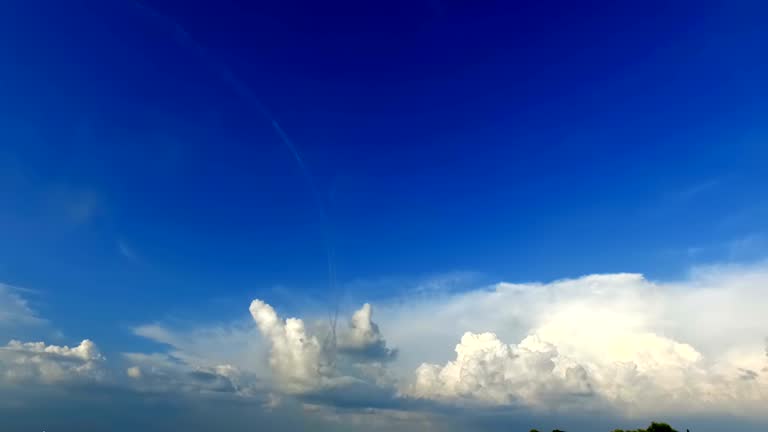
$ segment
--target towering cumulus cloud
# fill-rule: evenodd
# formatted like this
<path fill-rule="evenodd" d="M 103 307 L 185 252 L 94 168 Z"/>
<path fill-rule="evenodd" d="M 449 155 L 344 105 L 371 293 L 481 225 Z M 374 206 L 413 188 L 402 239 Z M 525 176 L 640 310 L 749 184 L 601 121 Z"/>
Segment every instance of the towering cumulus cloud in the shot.
<path fill-rule="evenodd" d="M 322 377 L 328 374 L 328 365 L 323 353 L 323 348 L 315 336 L 308 336 L 303 320 L 295 318 L 290 318 L 284 321 L 280 319 L 274 309 L 269 305 L 259 300 L 254 300 L 251 304 L 249 310 L 261 333 L 268 341 L 271 347 L 269 362 L 278 383 L 288 392 L 298 393 L 310 390 L 320 385 Z"/>
<path fill-rule="evenodd" d="M 388 348 L 385 340 L 381 333 L 379 326 L 372 320 L 373 310 L 371 304 L 365 303 L 360 309 L 354 312 L 349 324 L 349 328 L 345 331 L 341 332 L 339 339 L 339 348 L 342 353 L 357 357 L 366 360 L 374 360 L 387 361 L 392 359 L 398 354 L 396 350 Z"/>
<path fill-rule="evenodd" d="M 383 383 L 383 362 L 394 358 L 396 350 L 389 348 L 376 323 L 372 322 L 372 308 L 368 303 L 353 314 L 348 326 L 338 331 L 338 346 L 334 345 L 331 329 L 327 328 L 322 340 L 317 335 L 309 333 L 302 319 L 292 318 L 282 320 L 271 306 L 260 300 L 254 300 L 250 307 L 250 312 L 261 334 L 267 341 L 270 348 L 269 362 L 273 378 L 281 389 L 288 393 L 307 396 L 311 394 L 315 401 L 323 401 L 345 399 L 354 393 L 359 403 L 360 393 L 380 395 L 395 390 L 377 388 L 371 381 Z"/>

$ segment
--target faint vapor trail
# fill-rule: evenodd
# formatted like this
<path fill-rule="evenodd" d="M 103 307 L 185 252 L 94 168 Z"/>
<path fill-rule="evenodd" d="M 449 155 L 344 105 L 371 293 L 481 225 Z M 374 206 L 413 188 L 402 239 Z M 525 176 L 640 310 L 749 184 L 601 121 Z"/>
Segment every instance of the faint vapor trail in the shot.
<path fill-rule="evenodd" d="M 210 68 L 225 82 L 230 85 L 237 95 L 258 110 L 269 122 L 281 141 L 291 153 L 300 169 L 309 187 L 319 213 L 323 233 L 327 262 L 328 282 L 333 304 L 328 316 L 330 328 L 330 333 L 324 342 L 325 347 L 332 350 L 329 354 L 334 355 L 336 346 L 336 332 L 341 296 L 337 291 L 335 256 L 333 246 L 333 235 L 323 200 L 316 186 L 313 178 L 295 145 L 274 117 L 256 96 L 254 92 L 233 74 L 231 70 L 223 63 L 212 58 L 202 45 L 196 42 L 188 32 L 176 21 L 172 17 L 164 15 L 138 0 L 132 0 L 134 5 L 154 18 L 171 26 L 179 43 L 192 50 L 207 63 Z"/>

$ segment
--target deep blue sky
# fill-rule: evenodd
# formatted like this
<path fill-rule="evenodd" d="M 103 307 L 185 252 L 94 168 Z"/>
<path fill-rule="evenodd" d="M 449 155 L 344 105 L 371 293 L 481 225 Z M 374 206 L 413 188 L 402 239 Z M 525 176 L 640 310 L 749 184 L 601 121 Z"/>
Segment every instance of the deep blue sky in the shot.
<path fill-rule="evenodd" d="M 697 263 L 759 258 L 764 250 L 767 219 L 768 28 L 761 8 L 704 2 L 627 2 L 604 4 L 416 1 L 364 2 L 262 2 L 257 6 L 227 1 L 9 1 L 0 11 L 0 281 L 42 292 L 39 309 L 68 333 L 101 323 L 88 333 L 108 346 L 120 328 L 193 308 L 215 316 L 217 307 L 276 292 L 322 297 L 327 284 L 323 231 L 331 232 L 340 283 L 377 278 L 414 278 L 466 270 L 488 280 L 547 280 L 596 272 L 639 271 L 653 278 L 675 278 Z M 310 174 L 311 184 L 258 105 L 265 106 L 294 142 Z M 88 315 L 69 316 L 68 309 L 88 304 Z M 354 297 L 381 296 L 387 292 L 359 292 Z M 328 215 L 324 223 L 317 201 Z"/>

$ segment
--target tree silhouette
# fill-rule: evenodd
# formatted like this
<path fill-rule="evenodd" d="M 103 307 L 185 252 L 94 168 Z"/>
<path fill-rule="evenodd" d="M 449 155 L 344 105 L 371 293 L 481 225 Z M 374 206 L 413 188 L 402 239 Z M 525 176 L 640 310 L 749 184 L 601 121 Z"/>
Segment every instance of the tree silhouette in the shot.
<path fill-rule="evenodd" d="M 674 429 L 669 425 L 665 423 L 660 423 L 652 422 L 651 427 L 650 425 L 648 429 L 647 427 L 647 432 L 678 432 Z"/>
<path fill-rule="evenodd" d="M 620 429 L 616 429 L 612 432 L 679 432 L 672 428 L 669 424 L 656 422 L 652 422 L 650 426 L 646 429 L 626 430 Z"/>
<path fill-rule="evenodd" d="M 666 423 L 656 422 L 652 422 L 648 428 L 644 429 L 641 428 L 632 430 L 615 429 L 611 432 L 679 432 Z M 551 432 L 566 432 L 559 429 L 556 429 Z M 540 432 L 536 429 L 532 429 L 528 432 Z M 685 432 L 690 432 L 687 428 Z"/>

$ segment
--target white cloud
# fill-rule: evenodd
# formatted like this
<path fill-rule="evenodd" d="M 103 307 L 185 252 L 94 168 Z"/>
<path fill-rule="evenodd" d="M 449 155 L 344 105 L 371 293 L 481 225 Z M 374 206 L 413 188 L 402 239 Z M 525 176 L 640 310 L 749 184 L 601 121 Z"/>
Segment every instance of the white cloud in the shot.
<path fill-rule="evenodd" d="M 378 304 L 374 323 L 372 306 L 366 305 L 352 314 L 349 326 L 338 329 L 338 358 L 327 325 L 307 325 L 301 318 L 282 319 L 270 305 L 256 299 L 249 308 L 256 327 L 219 325 L 200 327 L 187 332 L 156 325 L 138 327 L 135 333 L 171 345 L 173 358 L 209 370 L 219 364 L 232 364 L 242 371 L 257 371 L 275 400 L 288 395 L 310 404 L 383 409 L 428 409 L 435 404 L 457 404 L 467 407 L 522 407 L 529 411 L 594 411 L 625 416 L 667 412 L 742 415 L 764 418 L 763 407 L 768 401 L 768 366 L 765 343 L 768 323 L 763 311 L 768 310 L 768 262 L 751 266 L 726 266 L 695 269 L 685 281 L 653 282 L 638 274 L 602 274 L 545 283 L 501 283 L 459 293 L 436 289 Z M 360 355 L 373 352 L 387 355 Z M 139 366 L 143 376 L 147 366 Z"/>
<path fill-rule="evenodd" d="M 556 347 L 532 335 L 515 346 L 503 344 L 493 333 L 476 334 L 468 332 L 462 338 L 460 344 L 456 346 L 457 360 L 449 362 L 443 367 L 432 364 L 423 364 L 417 369 L 415 382 L 405 393 L 417 397 L 444 400 L 464 399 L 498 405 L 518 405 L 535 406 L 559 403 L 567 396 L 592 394 L 592 390 L 583 367 L 559 356 Z"/>
<path fill-rule="evenodd" d="M 273 411 L 284 395 L 322 403 L 365 403 L 366 398 L 375 398 L 378 402 L 390 398 L 394 391 L 393 380 L 381 362 L 394 358 L 394 351 L 388 347 L 377 325 L 372 320 L 372 307 L 365 304 L 339 332 L 342 348 L 337 351 L 328 322 L 319 320 L 308 326 L 300 318 L 281 319 L 271 306 L 259 300 L 254 300 L 249 309 L 253 321 L 250 326 L 240 321 L 197 327 L 187 330 L 174 329 L 162 324 L 143 325 L 133 329 L 135 334 L 171 346 L 167 353 L 128 353 L 123 355 L 131 365 L 125 372 L 139 388 L 168 391 L 174 387 L 194 390 L 198 384 L 189 382 L 189 372 L 198 370 L 209 372 L 224 364 L 230 365 L 241 375 L 258 384 L 258 389 L 264 400 L 264 408 Z M 384 391 L 376 386 L 387 386 Z"/>
<path fill-rule="evenodd" d="M 568 406 L 579 408 L 609 407 L 625 415 L 664 412 L 751 413 L 757 415 L 768 400 L 768 365 L 762 345 L 768 322 L 759 311 L 768 307 L 768 299 L 759 294 L 768 286 L 768 274 L 762 267 L 714 268 L 695 272 L 689 280 L 672 284 L 653 283 L 636 274 L 595 275 L 545 284 L 499 284 L 492 290 L 482 290 L 406 308 L 409 313 L 431 323 L 434 329 L 414 333 L 412 338 L 392 338 L 405 353 L 416 344 L 444 338 L 440 326 L 454 322 L 503 334 L 502 340 L 522 340 L 517 345 L 507 345 L 494 333 L 466 333 L 456 347 L 456 359 L 440 366 L 430 361 L 419 366 L 413 379 L 403 392 L 417 397 L 462 403 L 481 402 L 493 405 L 519 405 L 540 409 Z M 406 328 L 413 322 L 405 318 L 400 324 Z M 403 311 L 393 310 L 394 316 L 403 317 Z"/>
<path fill-rule="evenodd" d="M 370 304 L 366 303 L 360 309 L 354 312 L 347 329 L 343 329 L 339 334 L 338 347 L 341 352 L 348 355 L 370 360 L 392 360 L 396 355 L 397 351 L 387 347 L 387 344 L 378 326 L 372 319 L 373 309 Z"/>
<path fill-rule="evenodd" d="M 262 335 L 268 341 L 270 348 L 269 364 L 278 383 L 286 391 L 290 393 L 303 393 L 320 387 L 323 383 L 323 378 L 329 377 L 333 374 L 331 361 L 317 337 L 308 335 L 303 320 L 295 318 L 280 319 L 274 309 L 269 305 L 259 300 L 254 300 L 251 304 L 249 310 Z"/>
<path fill-rule="evenodd" d="M 49 383 L 82 379 L 99 379 L 104 377 L 103 363 L 105 359 L 92 341 L 85 339 L 77 346 L 71 348 L 66 346 L 47 345 L 43 342 L 32 342 L 24 343 L 14 340 L 10 341 L 6 346 L 0 348 L 0 376 L 4 380 L 10 382 L 36 382 Z"/>
<path fill-rule="evenodd" d="M 0 326 L 7 325 L 19 325 L 38 324 L 44 322 L 29 305 L 27 301 L 21 295 L 22 290 L 5 284 L 0 283 Z"/>
<path fill-rule="evenodd" d="M 250 307 L 251 314 L 262 336 L 270 347 L 269 362 L 275 383 L 284 391 L 291 394 L 310 396 L 317 399 L 328 397 L 334 399 L 345 399 L 343 393 L 370 392 L 369 396 L 380 397 L 383 392 L 374 386 L 389 382 L 381 362 L 393 359 L 396 351 L 388 348 L 377 324 L 372 321 L 372 306 L 365 304 L 353 314 L 348 326 L 338 330 L 338 341 L 328 323 L 321 323 L 307 330 L 303 320 L 296 318 L 281 319 L 272 307 L 260 300 L 254 300 Z"/>

